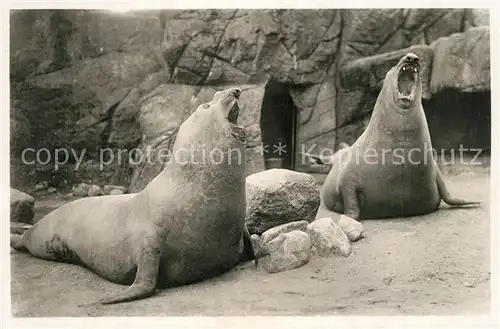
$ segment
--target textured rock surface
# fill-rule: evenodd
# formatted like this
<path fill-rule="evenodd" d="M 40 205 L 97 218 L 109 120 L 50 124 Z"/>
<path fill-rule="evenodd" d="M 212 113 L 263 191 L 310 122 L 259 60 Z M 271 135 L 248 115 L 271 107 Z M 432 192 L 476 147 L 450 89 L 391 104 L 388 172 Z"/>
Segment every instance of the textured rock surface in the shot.
<path fill-rule="evenodd" d="M 246 222 L 250 233 L 254 233 L 261 234 L 271 228 L 279 225 L 302 220 L 309 222 L 313 220 L 318 209 L 320 200 L 318 187 L 316 186 L 314 178 L 310 174 L 296 172 L 284 169 L 272 169 L 253 174 L 247 177 L 246 183 L 247 209 Z"/>
<path fill-rule="evenodd" d="M 84 197 L 88 196 L 92 185 L 90 185 L 85 183 L 81 183 L 72 187 L 72 192 L 74 196 L 83 197 Z"/>
<path fill-rule="evenodd" d="M 261 238 L 260 236 L 256 234 L 252 234 L 251 237 L 252 244 L 254 249 L 256 259 L 257 258 L 261 258 L 263 255 L 263 251 L 261 245 Z"/>
<path fill-rule="evenodd" d="M 141 109 L 139 114 L 140 130 L 143 137 L 137 153 L 133 174 L 130 185 L 130 192 L 136 192 L 142 190 L 163 168 L 170 158 L 170 154 L 180 125 L 195 111 L 198 106 L 211 100 L 215 92 L 229 87 L 222 87 L 218 88 L 175 85 L 161 85 L 143 98 L 140 102 Z M 256 151 L 261 144 L 259 121 L 260 117 L 260 107 L 263 96 L 263 86 L 247 85 L 241 87 L 243 91 L 240 97 L 240 109 L 238 121 L 238 125 L 244 126 L 247 130 L 247 175 L 263 170 L 264 166 L 262 155 Z"/>
<path fill-rule="evenodd" d="M 34 207 L 35 201 L 33 197 L 27 194 L 16 189 L 10 188 L 10 221 L 15 222 L 19 222 L 29 224 L 33 224 L 34 211 Z"/>
<path fill-rule="evenodd" d="M 104 185 L 102 189 L 104 194 L 109 194 L 113 191 L 122 191 L 122 194 L 127 192 L 127 188 L 125 186 L 113 185 Z"/>
<path fill-rule="evenodd" d="M 338 255 L 346 257 L 350 255 L 352 251 L 351 245 L 349 239 L 340 227 L 336 225 L 330 217 L 323 217 L 315 220 L 307 226 L 307 231 L 311 238 L 312 244 L 315 248 L 318 255 L 325 257 L 332 255 Z"/>
<path fill-rule="evenodd" d="M 265 231 L 261 236 L 260 244 L 265 245 L 276 237 L 281 234 L 286 233 L 297 230 L 300 231 L 306 231 L 307 225 L 310 223 L 306 221 L 295 221 L 297 222 L 292 222 L 277 226 L 276 226 Z"/>
<path fill-rule="evenodd" d="M 349 239 L 352 242 L 356 241 L 363 237 L 364 230 L 363 225 L 359 222 L 350 217 L 345 215 L 341 215 L 339 220 L 337 224 L 339 226 Z"/>
<path fill-rule="evenodd" d="M 267 255 L 261 258 L 261 263 L 265 270 L 270 273 L 275 273 L 294 269 L 302 266 L 309 262 L 311 256 L 310 251 L 312 246 L 310 236 L 306 233 L 302 231 L 292 231 L 290 232 L 281 234 L 263 246 L 263 253 Z"/>
<path fill-rule="evenodd" d="M 153 137 L 144 137 L 144 129 L 155 131 L 162 126 L 144 127 L 144 106 L 159 99 L 145 96 L 169 86 L 177 91 L 178 98 L 188 97 L 226 85 L 265 85 L 270 79 L 284 85 L 297 108 L 295 157 L 297 170 L 308 170 L 308 165 L 300 162 L 299 152 L 312 147 L 311 153 L 323 148 L 333 148 L 341 142 L 353 143 L 365 127 L 378 91 L 381 73 L 391 60 L 384 54 L 412 47 L 422 50 L 439 47 L 457 58 L 450 60 L 433 58 L 441 64 L 432 66 L 432 72 L 441 67 L 449 72 L 432 82 L 433 72 L 425 87 L 425 98 L 434 97 L 433 92 L 452 83 L 460 85 L 460 90 L 489 90 L 485 78 L 489 73 L 487 57 L 476 54 L 489 52 L 486 34 L 474 28 L 489 24 L 488 11 L 471 9 L 393 9 L 237 10 L 179 10 L 120 13 L 93 10 L 25 11 L 11 11 L 10 67 L 11 79 L 11 149 L 18 158 L 23 147 L 56 149 L 62 147 L 86 150 L 85 161 L 98 161 L 100 149 L 129 150 L 150 146 L 167 148 L 177 127 L 173 123 Z M 119 163 L 113 161 L 102 170 L 96 171 L 90 166 L 74 173 L 78 180 L 104 184 L 118 184 L 139 189 L 158 171 L 158 167 L 138 168 L 129 162 Z M 13 159 L 10 165 L 22 167 L 11 170 L 14 187 L 38 179 L 38 170 L 30 165 L 26 168 Z M 167 109 L 177 107 L 177 97 L 166 97 L 160 107 Z M 248 148 L 250 158 L 259 159 L 258 146 Z M 259 118 L 255 117 L 253 134 L 260 139 Z M 249 164 L 251 173 L 260 170 L 263 164 L 260 159 L 257 165 Z M 476 51 L 468 46 L 479 41 Z M 425 69 L 431 67 L 425 55 Z M 145 178 L 136 177 L 143 171 Z"/>
<path fill-rule="evenodd" d="M 96 185 L 92 185 L 89 187 L 88 194 L 89 197 L 100 196 L 104 195 L 104 193 L 102 189 L 98 186 Z"/>
<path fill-rule="evenodd" d="M 432 46 L 434 53 L 434 57 L 430 89 L 433 94 L 434 94 L 446 88 L 450 88 L 465 92 L 473 92 L 490 90 L 490 37 L 489 28 L 485 27 L 480 27 L 467 30 L 465 33 L 459 33 L 438 39 Z"/>

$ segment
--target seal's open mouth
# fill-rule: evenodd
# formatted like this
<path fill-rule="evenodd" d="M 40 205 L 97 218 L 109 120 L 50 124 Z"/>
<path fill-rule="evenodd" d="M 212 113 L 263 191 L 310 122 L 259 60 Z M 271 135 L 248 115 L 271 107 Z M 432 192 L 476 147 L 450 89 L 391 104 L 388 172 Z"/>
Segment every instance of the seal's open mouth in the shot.
<path fill-rule="evenodd" d="M 418 64 L 412 63 L 405 63 L 401 68 L 398 75 L 398 95 L 400 99 L 407 99 L 412 100 L 414 96 L 414 92 L 416 88 L 416 84 L 420 68 L 419 68 Z"/>
<path fill-rule="evenodd" d="M 397 96 L 398 100 L 404 109 L 412 105 L 415 99 L 416 95 L 417 82 L 419 75 L 420 69 L 420 65 L 415 61 L 413 62 L 405 62 L 401 67 L 398 74 L 397 83 L 398 94 Z"/>
<path fill-rule="evenodd" d="M 227 108 L 227 114 L 225 116 L 229 123 L 237 126 L 237 121 L 239 113 L 239 104 L 238 100 L 241 94 L 241 90 L 238 88 L 227 89 L 219 92 L 213 97 L 218 102 L 223 105 L 226 110 Z"/>
<path fill-rule="evenodd" d="M 237 125 L 237 121 L 239 113 L 239 105 L 238 100 L 235 99 L 233 105 L 229 111 L 227 118 L 227 120 L 231 123 L 235 125 Z"/>

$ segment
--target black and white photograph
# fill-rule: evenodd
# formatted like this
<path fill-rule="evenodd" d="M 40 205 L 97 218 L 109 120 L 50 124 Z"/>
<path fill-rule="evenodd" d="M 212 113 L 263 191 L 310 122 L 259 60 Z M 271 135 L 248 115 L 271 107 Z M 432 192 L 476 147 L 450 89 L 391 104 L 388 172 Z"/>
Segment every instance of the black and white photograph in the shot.
<path fill-rule="evenodd" d="M 495 183 L 493 178 L 497 139 L 491 112 L 499 111 L 497 27 L 495 9 L 491 7 L 379 8 L 302 7 L 234 8 L 205 3 L 209 8 L 136 8 L 115 3 L 57 8 L 39 4 L 4 8 L 2 114 L 4 150 L 2 176 L 3 194 L 3 311 L 11 326 L 21 319 L 66 318 L 76 322 L 81 318 L 241 317 L 249 328 L 261 325 L 250 317 L 328 318 L 325 328 L 346 317 L 483 316 L 493 321 L 498 270 Z M 8 199 L 10 203 L 10 240 L 7 236 Z"/>

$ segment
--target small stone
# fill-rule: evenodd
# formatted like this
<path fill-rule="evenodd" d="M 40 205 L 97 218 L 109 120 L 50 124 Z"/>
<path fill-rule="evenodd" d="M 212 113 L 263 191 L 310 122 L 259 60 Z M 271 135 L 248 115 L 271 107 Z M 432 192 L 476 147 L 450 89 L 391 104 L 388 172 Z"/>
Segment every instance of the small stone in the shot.
<path fill-rule="evenodd" d="M 261 263 L 265 270 L 270 273 L 275 273 L 294 269 L 302 266 L 309 262 L 311 257 L 310 250 L 312 246 L 310 236 L 305 232 L 297 230 L 282 234 L 267 243 L 269 254 L 265 256 L 261 259 Z"/>
<path fill-rule="evenodd" d="M 251 234 L 251 239 L 253 246 L 256 258 L 260 258 L 263 256 L 263 252 L 261 246 L 261 238 L 259 235 L 255 234 L 253 234 L 252 236 Z"/>
<path fill-rule="evenodd" d="M 85 183 L 80 183 L 80 184 L 73 186 L 72 191 L 74 196 L 81 197 L 88 196 L 89 192 L 90 185 L 89 185 Z"/>
<path fill-rule="evenodd" d="M 336 225 L 330 217 L 324 217 L 315 220 L 307 226 L 307 231 L 311 237 L 312 245 L 316 248 L 318 255 L 325 257 L 334 254 L 346 257 L 350 255 L 352 251 L 351 245 L 349 239 L 340 227 Z"/>
<path fill-rule="evenodd" d="M 53 187 L 49 187 L 47 190 L 47 192 L 53 194 L 53 193 L 57 193 L 57 189 Z"/>
<path fill-rule="evenodd" d="M 112 195 L 120 195 L 124 194 L 124 191 L 119 189 L 114 189 L 112 190 L 107 194 Z"/>
<path fill-rule="evenodd" d="M 123 186 L 117 185 L 105 185 L 102 190 L 103 190 L 104 194 L 110 195 L 112 191 L 119 190 L 123 193 L 120 194 L 124 194 L 127 192 L 127 188 Z"/>
<path fill-rule="evenodd" d="M 309 222 L 305 221 L 297 221 L 284 224 L 276 226 L 264 232 L 261 237 L 261 245 L 264 245 L 275 238 L 281 234 L 286 233 L 297 230 L 305 232 Z"/>
<path fill-rule="evenodd" d="M 10 188 L 10 221 L 15 222 L 20 222 L 29 224 L 33 224 L 34 212 L 34 206 L 35 202 L 34 198 L 30 195 L 15 189 Z"/>
<path fill-rule="evenodd" d="M 48 187 L 48 182 L 44 181 L 42 182 L 41 182 L 37 184 L 36 184 L 35 188 L 35 192 L 47 189 Z"/>
<path fill-rule="evenodd" d="M 341 215 L 338 225 L 346 235 L 349 239 L 352 242 L 356 241 L 363 237 L 364 229 L 362 224 L 354 219 L 350 217 L 345 215 Z"/>
<path fill-rule="evenodd" d="M 99 186 L 95 185 L 91 185 L 89 189 L 88 194 L 89 197 L 100 196 L 104 195 L 103 191 L 102 190 Z"/>

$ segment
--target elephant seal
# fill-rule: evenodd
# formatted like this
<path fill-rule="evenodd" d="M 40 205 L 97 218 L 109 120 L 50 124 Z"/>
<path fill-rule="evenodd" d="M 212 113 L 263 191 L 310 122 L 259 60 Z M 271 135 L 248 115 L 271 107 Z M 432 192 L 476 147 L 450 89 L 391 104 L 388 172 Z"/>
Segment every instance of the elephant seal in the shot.
<path fill-rule="evenodd" d="M 363 219 L 415 216 L 433 212 L 439 207 L 441 200 L 452 206 L 476 205 L 480 202 L 462 200 L 451 196 L 446 186 L 441 173 L 434 158 L 429 131 L 421 100 L 422 93 L 420 61 L 417 55 L 410 52 L 400 59 L 397 65 L 391 68 L 386 75 L 382 87 L 375 104 L 370 121 L 365 130 L 353 145 L 341 149 L 335 153 L 332 159 L 332 165 L 320 193 L 322 204 L 330 210 L 344 214 L 356 220 Z"/>
<path fill-rule="evenodd" d="M 246 200 L 245 183 L 245 129 L 237 125 L 240 89 L 232 88 L 217 92 L 209 103 L 202 104 L 180 127 L 173 149 L 171 158 L 162 171 L 141 192 L 133 194 L 91 197 L 70 202 L 48 214 L 22 235 L 11 235 L 10 243 L 13 248 L 26 251 L 39 258 L 83 265 L 109 281 L 131 286 L 121 292 L 102 299 L 98 303 L 109 304 L 140 299 L 152 295 L 157 287 L 172 287 L 197 282 L 229 271 L 244 259 L 255 258 L 250 236 L 245 225 Z"/>

